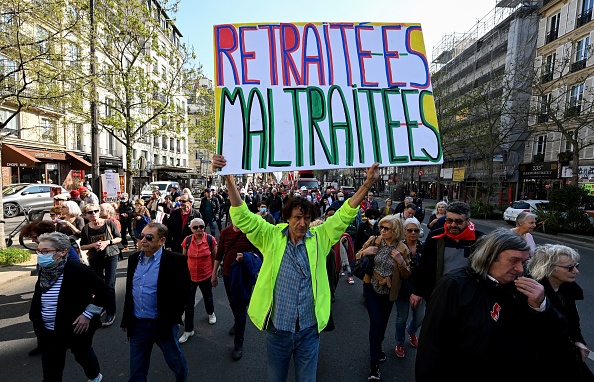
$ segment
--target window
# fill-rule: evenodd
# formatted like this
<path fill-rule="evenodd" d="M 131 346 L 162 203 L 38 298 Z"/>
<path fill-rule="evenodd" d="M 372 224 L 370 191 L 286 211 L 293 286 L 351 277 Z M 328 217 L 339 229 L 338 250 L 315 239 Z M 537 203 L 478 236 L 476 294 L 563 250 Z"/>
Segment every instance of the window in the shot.
<path fill-rule="evenodd" d="M 586 65 L 586 61 L 588 57 L 589 45 L 589 36 L 578 41 L 575 46 L 575 50 L 574 63 L 572 63 L 570 72 L 574 72 L 583 69 Z"/>
<path fill-rule="evenodd" d="M 552 94 L 550 93 L 542 96 L 541 97 L 540 112 L 538 118 L 538 123 L 543 123 L 548 121 L 549 119 L 548 113 L 551 107 L 552 98 Z"/>
<path fill-rule="evenodd" d="M 166 156 L 162 156 L 161 161 L 161 165 L 165 165 L 163 166 L 167 165 L 167 158 Z"/>
<path fill-rule="evenodd" d="M 80 49 L 76 44 L 72 43 L 68 43 L 67 47 L 66 48 L 66 65 L 75 66 L 79 66 L 80 64 Z"/>
<path fill-rule="evenodd" d="M 575 111 L 579 114 L 583 97 L 584 87 L 584 83 L 582 83 L 571 87 L 570 94 L 569 107 Z"/>
<path fill-rule="evenodd" d="M 563 140 L 562 150 L 561 151 L 569 152 L 573 152 L 573 146 L 565 137 Z M 572 132 L 568 132 L 572 135 L 576 134 L 575 133 L 574 131 L 570 131 Z"/>
<path fill-rule="evenodd" d="M 170 166 L 174 166 L 174 158 L 170 158 Z"/>
<path fill-rule="evenodd" d="M 202 158 L 201 154 L 197 151 L 195 153 L 195 160 L 201 160 Z"/>
<path fill-rule="evenodd" d="M 11 92 L 15 92 L 18 81 L 18 75 L 16 63 L 14 61 L 10 60 L 4 56 L 0 55 L 0 78 L 2 79 L 0 82 L 0 90 L 7 90 Z"/>
<path fill-rule="evenodd" d="M 19 137 L 19 114 L 13 116 L 14 112 L 0 109 L 0 122 L 4 123 L 12 116 L 12 118 L 6 125 L 2 130 L 2 135 L 10 135 L 14 136 Z"/>
<path fill-rule="evenodd" d="M 551 81 L 553 78 L 553 74 L 555 69 L 556 53 L 553 53 L 547 56 L 546 56 L 544 64 L 543 69 L 542 81 L 543 83 Z"/>
<path fill-rule="evenodd" d="M 83 146 L 84 134 L 83 125 L 79 123 L 75 123 L 74 125 L 73 123 L 74 135 L 74 149 L 81 151 L 84 151 Z"/>
<path fill-rule="evenodd" d="M 592 9 L 594 4 L 594 0 L 584 0 L 582 6 L 582 10 L 580 15 L 579 13 L 576 24 L 576 28 L 578 28 L 583 25 L 584 25 L 592 20 Z"/>
<path fill-rule="evenodd" d="M 49 32 L 45 29 L 41 27 L 38 26 L 36 30 L 36 34 L 37 44 L 38 49 L 41 54 L 45 54 L 49 53 Z"/>
<path fill-rule="evenodd" d="M 172 152 L 174 149 L 174 138 L 170 138 L 170 143 L 169 147 Z"/>
<path fill-rule="evenodd" d="M 114 100 L 109 98 L 105 98 L 105 116 L 106 118 L 115 115 L 115 109 L 114 111 L 115 102 Z"/>
<path fill-rule="evenodd" d="M 546 145 L 547 139 L 546 135 L 541 135 L 535 138 L 535 150 L 534 154 L 543 154 L 544 156 L 546 149 Z"/>
<path fill-rule="evenodd" d="M 42 118 L 41 123 L 41 141 L 47 142 L 51 142 L 56 143 L 57 139 L 57 135 L 56 122 L 50 119 Z"/>
<path fill-rule="evenodd" d="M 548 32 L 546 36 L 546 43 L 549 43 L 557 39 L 560 19 L 560 13 L 557 13 L 549 18 L 549 21 Z"/>

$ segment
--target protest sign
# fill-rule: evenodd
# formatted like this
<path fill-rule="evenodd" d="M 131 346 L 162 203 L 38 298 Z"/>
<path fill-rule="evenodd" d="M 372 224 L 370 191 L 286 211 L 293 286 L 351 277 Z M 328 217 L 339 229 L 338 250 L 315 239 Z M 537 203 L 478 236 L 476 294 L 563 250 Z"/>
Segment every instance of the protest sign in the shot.
<path fill-rule="evenodd" d="M 425 165 L 442 163 L 441 139 L 438 127 L 430 76 L 420 23 L 314 23 L 223 24 L 214 26 L 215 86 L 217 152 L 225 156 L 227 164 L 220 174 L 231 174 L 354 167 L 368 167 L 376 161 L 385 166 Z"/>

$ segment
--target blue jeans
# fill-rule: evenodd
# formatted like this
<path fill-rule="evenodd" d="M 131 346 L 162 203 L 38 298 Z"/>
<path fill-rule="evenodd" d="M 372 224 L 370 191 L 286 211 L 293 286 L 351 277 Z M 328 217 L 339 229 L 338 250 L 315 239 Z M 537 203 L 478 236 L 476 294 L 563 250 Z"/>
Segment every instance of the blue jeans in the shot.
<path fill-rule="evenodd" d="M 387 326 L 393 306 L 393 302 L 389 300 L 389 294 L 384 294 L 386 295 L 376 293 L 371 283 L 363 283 L 363 289 L 366 308 L 367 308 L 370 322 L 369 335 L 370 357 L 370 365 L 379 365 L 379 361 L 382 350 L 382 344 Z"/>
<path fill-rule="evenodd" d="M 243 301 L 231 302 L 231 277 L 229 276 L 223 275 L 224 284 L 226 292 L 234 318 L 234 326 L 235 330 L 234 339 L 234 343 L 235 347 L 242 347 L 244 342 L 244 337 L 246 325 L 247 317 L 247 309 L 249 304 L 249 300 Z"/>
<path fill-rule="evenodd" d="M 312 382 L 316 381 L 316 376 L 319 347 L 319 334 L 316 326 L 299 330 L 295 333 L 278 330 L 270 323 L 266 333 L 268 364 L 268 382 L 284 382 L 287 380 L 291 356 L 294 357 L 295 380 L 302 382 Z"/>
<path fill-rule="evenodd" d="M 194 323 L 195 297 L 198 286 L 199 287 L 203 296 L 204 303 L 207 314 L 210 315 L 214 312 L 214 305 L 211 280 L 209 277 L 208 279 L 198 282 L 191 281 L 191 294 L 189 295 L 187 303 L 185 309 L 185 318 L 184 322 L 185 326 L 185 331 L 190 332 L 194 330 Z"/>
<path fill-rule="evenodd" d="M 186 382 L 188 374 L 188 368 L 186 359 L 177 338 L 179 326 L 175 324 L 163 334 L 163 330 L 159 330 L 157 320 L 147 319 L 135 319 L 134 326 L 130 334 L 130 375 L 129 382 L 146 382 L 147 378 L 153 344 L 156 344 L 161 350 L 166 362 L 175 375 L 176 382 Z"/>
<path fill-rule="evenodd" d="M 398 345 L 404 344 L 405 338 L 405 330 L 412 334 L 416 334 L 423 321 L 425 313 L 425 304 L 423 300 L 418 304 L 416 308 L 412 308 L 408 299 L 396 299 L 395 301 L 396 309 L 395 340 Z M 408 324 L 406 325 L 409 313 L 409 307 L 412 312 L 412 318 Z"/>
<path fill-rule="evenodd" d="M 204 217 L 205 225 L 210 227 L 210 234 L 213 236 L 217 235 L 216 234 L 216 226 L 217 228 L 216 220 L 212 217 Z M 206 233 L 206 230 L 203 231 Z"/>
<path fill-rule="evenodd" d="M 108 300 L 105 307 L 106 315 L 115 315 L 116 311 L 116 296 L 115 292 L 116 274 L 118 263 L 118 255 L 113 256 L 94 259 L 89 259 L 89 265 L 109 287 L 109 291 Z"/>
<path fill-rule="evenodd" d="M 276 224 L 278 224 L 280 221 L 280 211 L 271 211 L 270 214 L 274 217 L 275 223 Z"/>

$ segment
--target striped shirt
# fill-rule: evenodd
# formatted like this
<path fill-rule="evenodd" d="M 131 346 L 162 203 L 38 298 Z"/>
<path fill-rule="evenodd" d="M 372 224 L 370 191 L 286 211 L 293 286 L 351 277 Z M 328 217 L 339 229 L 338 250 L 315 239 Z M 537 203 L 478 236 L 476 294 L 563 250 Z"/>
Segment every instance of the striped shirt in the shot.
<path fill-rule="evenodd" d="M 275 328 L 284 331 L 295 332 L 297 323 L 300 329 L 308 328 L 317 325 L 312 287 L 311 272 L 306 247 L 303 239 L 299 241 L 295 246 L 289 238 L 286 246 L 281 263 L 274 290 L 274 305 L 272 313 L 272 321 Z M 307 230 L 305 238 L 309 238 L 314 236 Z M 287 236 L 289 235 L 287 226 L 282 232 Z"/>
<path fill-rule="evenodd" d="M 45 328 L 49 330 L 54 330 L 55 325 L 55 321 L 59 295 L 63 278 L 63 273 L 55 283 L 51 286 L 47 292 L 41 294 L 41 315 L 43 323 Z"/>

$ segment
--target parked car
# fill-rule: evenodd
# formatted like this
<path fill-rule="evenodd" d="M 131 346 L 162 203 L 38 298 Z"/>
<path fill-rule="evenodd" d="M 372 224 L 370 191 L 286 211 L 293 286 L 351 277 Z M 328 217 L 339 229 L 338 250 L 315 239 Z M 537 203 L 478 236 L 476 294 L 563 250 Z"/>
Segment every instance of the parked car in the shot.
<path fill-rule="evenodd" d="M 141 191 L 141 197 L 145 202 L 145 203 L 149 200 L 152 195 L 153 190 L 155 187 L 158 188 L 162 198 L 170 193 L 170 189 L 173 185 L 179 189 L 179 183 L 174 181 L 155 181 L 144 187 Z"/>
<path fill-rule="evenodd" d="M 3 186 L 2 191 L 2 196 L 4 208 L 4 217 L 13 217 L 19 215 L 26 208 L 30 208 L 48 211 L 54 206 L 54 200 L 50 194 L 50 189 L 56 187 L 60 188 L 62 193 L 70 193 L 61 186 L 54 184 L 20 183 L 16 184 L 11 184 Z"/>
<path fill-rule="evenodd" d="M 522 212 L 530 212 L 535 213 L 539 209 L 546 209 L 549 202 L 548 200 L 518 200 L 520 201 L 515 201 L 504 211 L 503 215 L 503 219 L 507 222 L 511 224 L 515 224 L 516 220 L 518 214 Z"/>

